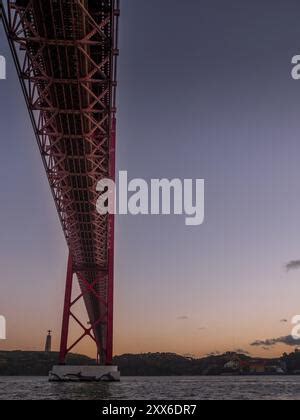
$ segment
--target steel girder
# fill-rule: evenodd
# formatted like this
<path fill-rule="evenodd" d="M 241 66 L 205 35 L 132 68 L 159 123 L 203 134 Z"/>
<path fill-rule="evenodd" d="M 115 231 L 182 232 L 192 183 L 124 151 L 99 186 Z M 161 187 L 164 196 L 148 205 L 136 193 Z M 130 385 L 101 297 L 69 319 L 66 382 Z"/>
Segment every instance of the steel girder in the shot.
<path fill-rule="evenodd" d="M 90 336 L 96 343 L 101 363 L 112 363 L 113 305 L 114 216 L 100 216 L 96 210 L 97 193 L 96 186 L 99 180 L 108 177 L 115 179 L 115 147 L 116 77 L 118 49 L 117 43 L 118 33 L 119 0 L 16 0 L 7 2 L 7 14 L 4 18 L 6 30 L 40 151 L 61 223 L 70 251 L 67 280 L 61 350 L 61 363 L 74 345 L 68 347 L 68 321 L 71 316 L 84 330 L 83 336 L 76 343 L 86 336 Z M 76 272 L 81 289 L 81 295 L 86 305 L 91 327 L 87 328 L 71 311 L 70 279 Z"/>

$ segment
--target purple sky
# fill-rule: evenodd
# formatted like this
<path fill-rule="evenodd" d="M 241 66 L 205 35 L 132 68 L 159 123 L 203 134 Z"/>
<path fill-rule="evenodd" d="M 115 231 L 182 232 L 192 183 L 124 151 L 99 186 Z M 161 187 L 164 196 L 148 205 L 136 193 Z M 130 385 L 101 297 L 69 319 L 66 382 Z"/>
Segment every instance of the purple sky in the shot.
<path fill-rule="evenodd" d="M 300 5 L 298 0 L 254 0 L 250 2 L 237 0 L 125 0 L 122 7 L 120 41 L 118 120 L 118 170 L 128 170 L 129 178 L 206 178 L 206 218 L 204 226 L 187 228 L 182 217 L 121 216 L 117 221 L 115 332 L 115 352 L 166 351 L 201 355 L 209 352 L 244 348 L 260 355 L 263 350 L 249 346 L 254 340 L 284 336 L 291 333 L 291 324 L 279 322 L 300 313 L 300 271 L 286 273 L 284 263 L 300 259 L 300 82 L 291 80 L 291 57 L 300 53 Z M 6 56 L 8 64 L 8 80 L 0 81 L 1 137 L 0 174 L 1 209 L 0 228 L 0 264 L 1 268 L 0 313 L 8 318 L 8 340 L 1 343 L 1 348 L 39 349 L 43 347 L 46 333 L 50 327 L 54 332 L 54 343 L 57 348 L 59 338 L 67 251 L 19 85 L 3 32 L 1 27 L 0 53 Z M 284 347 L 271 348 L 272 354 L 280 354 Z M 78 349 L 93 354 L 88 344 Z"/>

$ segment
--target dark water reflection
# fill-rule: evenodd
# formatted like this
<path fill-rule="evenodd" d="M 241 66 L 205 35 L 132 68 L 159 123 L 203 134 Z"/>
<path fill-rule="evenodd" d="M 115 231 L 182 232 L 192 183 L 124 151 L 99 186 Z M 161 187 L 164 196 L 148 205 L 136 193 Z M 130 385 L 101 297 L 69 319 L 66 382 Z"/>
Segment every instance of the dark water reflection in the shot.
<path fill-rule="evenodd" d="M 121 383 L 100 383 L 96 384 L 84 383 L 61 384 L 48 382 L 47 378 L 0 377 L 0 399 L 20 400 L 31 399 L 37 400 L 41 399 L 54 400 L 112 400 L 165 399 L 169 400 L 176 399 L 213 400 L 218 399 L 251 400 L 256 399 L 263 400 L 267 399 L 300 400 L 300 377 L 186 377 L 130 378 L 123 377 Z"/>

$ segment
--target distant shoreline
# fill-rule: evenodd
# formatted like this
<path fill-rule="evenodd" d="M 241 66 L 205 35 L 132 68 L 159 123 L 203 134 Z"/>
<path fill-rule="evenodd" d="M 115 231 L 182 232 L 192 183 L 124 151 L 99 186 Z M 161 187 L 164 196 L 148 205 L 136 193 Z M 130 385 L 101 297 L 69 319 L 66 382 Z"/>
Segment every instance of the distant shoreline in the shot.
<path fill-rule="evenodd" d="M 122 376 L 141 377 L 165 377 L 184 376 L 188 377 L 205 376 L 205 377 L 214 376 L 224 377 L 229 376 L 300 376 L 300 352 L 295 351 L 294 353 L 284 355 L 280 358 L 273 359 L 253 358 L 247 355 L 229 352 L 222 355 L 213 355 L 198 359 L 191 358 L 169 353 L 126 354 L 121 356 L 116 356 L 113 363 L 119 366 Z M 56 352 L 49 353 L 43 352 L 11 351 L 0 351 L 0 376 L 41 376 L 39 377 L 47 376 L 54 365 L 58 364 L 59 356 Z M 94 365 L 96 361 L 84 355 L 70 354 L 67 361 L 71 365 Z"/>

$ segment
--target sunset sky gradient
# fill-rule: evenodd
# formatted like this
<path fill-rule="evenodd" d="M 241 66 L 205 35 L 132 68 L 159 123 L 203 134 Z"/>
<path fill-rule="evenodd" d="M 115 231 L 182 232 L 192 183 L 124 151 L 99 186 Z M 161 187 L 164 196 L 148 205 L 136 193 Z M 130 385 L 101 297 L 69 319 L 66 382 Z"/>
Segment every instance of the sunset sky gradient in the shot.
<path fill-rule="evenodd" d="M 170 352 L 200 356 L 217 351 L 243 349 L 255 355 L 274 356 L 295 348 L 279 345 L 267 348 L 250 346 L 255 341 L 291 335 L 291 318 L 300 312 L 300 270 L 285 271 L 285 263 L 300 259 L 300 83 L 291 79 L 291 58 L 300 52 L 300 4 L 298 0 L 185 0 L 124 0 L 121 11 L 118 107 L 118 170 L 127 170 L 130 178 L 204 178 L 206 182 L 206 216 L 204 226 L 187 228 L 181 216 L 121 216 L 117 218 L 115 298 L 115 353 Z M 8 79 L 0 82 L 0 122 L 1 126 L 0 183 L 1 200 L 0 219 L 0 314 L 6 316 L 8 339 L 0 343 L 0 349 L 43 350 L 47 330 L 52 329 L 55 350 L 59 345 L 67 254 L 67 249 L 55 209 L 5 36 L 0 28 L 0 54 L 6 56 Z M 95 356 L 94 344 L 85 341 L 76 351 Z"/>

